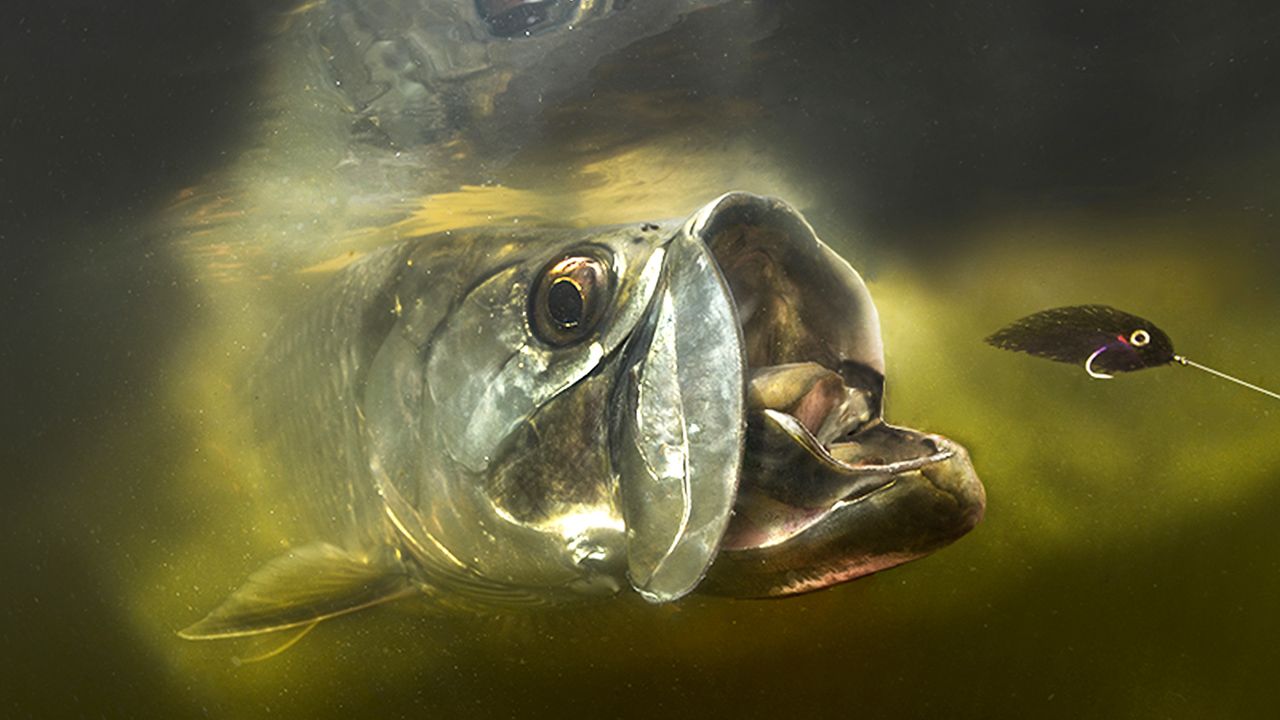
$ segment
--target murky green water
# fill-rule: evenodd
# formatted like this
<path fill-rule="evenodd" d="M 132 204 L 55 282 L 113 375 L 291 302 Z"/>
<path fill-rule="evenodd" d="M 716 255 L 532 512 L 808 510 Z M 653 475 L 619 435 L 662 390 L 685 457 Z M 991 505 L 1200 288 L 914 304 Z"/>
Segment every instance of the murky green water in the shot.
<path fill-rule="evenodd" d="M 1280 647 L 1280 403 L 1180 366 L 1095 381 L 1079 369 L 992 350 L 980 339 L 1012 319 L 1054 305 L 1105 302 L 1157 321 L 1185 356 L 1276 390 L 1280 385 L 1280 17 L 1262 4 L 1067 4 L 1034 12 L 963 3 L 876 8 L 804 2 L 778 7 L 779 29 L 732 58 L 695 22 L 606 59 L 595 88 L 548 114 L 548 128 L 484 187 L 451 188 L 412 200 L 381 232 L 363 232 L 368 216 L 316 213 L 325 230 L 282 223 L 277 203 L 303 213 L 329 165 L 300 157 L 290 192 L 264 172 L 218 169 L 217 150 L 135 190 L 135 208 L 97 208 L 55 219 L 42 214 L 38 192 L 5 222 L 13 256 L 5 346 L 7 412 L 0 564 L 0 715 L 8 717 L 779 717 L 1272 717 Z M 890 422 L 944 433 L 967 445 L 988 492 L 988 516 L 971 535 L 928 559 L 806 597 L 761 603 L 695 597 L 658 609 L 631 597 L 588 609 L 497 617 L 433 616 L 406 602 L 326 622 L 278 657 L 245 663 L 276 644 L 186 642 L 175 636 L 283 546 L 308 540 L 306 524 L 269 492 L 273 472 L 244 417 L 237 389 L 271 326 L 348 258 L 401 234 L 484 223 L 587 225 L 683 215 L 729 188 L 776 194 L 801 207 L 824 238 L 864 270 L 884 324 Z M 260 99 L 269 82 L 228 60 L 215 77 L 254 76 L 226 93 Z M 209 191 L 230 178 L 254 200 L 246 204 Z M 237 149 L 253 128 L 217 133 L 215 147 Z M 323 142 L 310 130 L 281 146 L 298 152 Z M 288 130 L 288 112 L 269 121 Z"/>

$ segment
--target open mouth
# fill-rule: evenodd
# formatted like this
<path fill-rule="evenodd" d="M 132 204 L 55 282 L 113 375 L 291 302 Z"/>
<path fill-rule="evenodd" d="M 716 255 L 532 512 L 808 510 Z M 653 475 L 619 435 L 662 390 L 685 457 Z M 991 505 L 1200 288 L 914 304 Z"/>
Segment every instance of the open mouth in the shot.
<path fill-rule="evenodd" d="M 780 201 L 731 194 L 693 228 L 708 246 L 732 293 L 743 335 L 747 376 L 746 429 L 742 467 L 732 513 L 716 560 L 699 590 L 735 596 L 778 596 L 814 590 L 924 556 L 962 536 L 981 519 L 986 497 L 963 448 L 946 438 L 890 425 L 883 421 L 884 363 L 878 316 L 865 284 L 849 265 L 821 242 L 801 216 Z"/>
<path fill-rule="evenodd" d="M 776 199 L 732 192 L 698 211 L 664 249 L 662 278 L 640 331 L 631 335 L 621 357 L 611 434 L 627 540 L 628 573 L 634 589 L 651 602 L 667 602 L 693 590 L 737 597 L 770 597 L 814 590 L 927 555 L 962 536 L 981 518 L 986 497 L 963 448 L 943 437 L 889 425 L 882 420 L 885 367 L 877 312 L 865 284 L 848 263 L 825 246 L 795 209 Z"/>
<path fill-rule="evenodd" d="M 748 388 L 748 426 L 743 469 L 734 514 L 721 546 L 722 550 L 768 547 L 784 543 L 843 508 L 893 484 L 902 473 L 916 472 L 954 456 L 956 450 L 942 445 L 937 438 L 892 427 L 871 412 L 866 391 L 845 385 L 842 376 L 815 363 L 799 363 L 756 370 Z"/>

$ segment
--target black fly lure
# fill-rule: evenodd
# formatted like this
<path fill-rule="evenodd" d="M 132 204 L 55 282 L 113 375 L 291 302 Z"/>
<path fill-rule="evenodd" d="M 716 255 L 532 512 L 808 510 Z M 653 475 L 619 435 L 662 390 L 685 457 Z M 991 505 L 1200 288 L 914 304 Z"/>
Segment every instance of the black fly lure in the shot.
<path fill-rule="evenodd" d="M 1166 333 L 1147 320 L 1104 305 L 1085 305 L 1053 308 L 1020 319 L 986 338 L 986 342 L 998 348 L 1020 352 L 1060 362 L 1082 365 L 1093 378 L 1111 378 L 1113 373 L 1128 372 L 1176 363 L 1202 370 L 1278 399 L 1280 395 L 1192 361 L 1174 352 L 1172 342 Z"/>

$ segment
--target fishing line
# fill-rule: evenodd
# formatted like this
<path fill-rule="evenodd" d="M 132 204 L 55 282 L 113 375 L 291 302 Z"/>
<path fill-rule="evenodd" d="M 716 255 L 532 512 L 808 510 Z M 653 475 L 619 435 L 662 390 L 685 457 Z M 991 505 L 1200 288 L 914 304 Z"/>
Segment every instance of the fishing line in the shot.
<path fill-rule="evenodd" d="M 1199 369 L 1238 384 L 1255 391 L 1275 398 L 1280 400 L 1280 394 L 1270 391 L 1209 367 L 1200 364 L 1190 360 L 1183 356 L 1175 355 L 1174 360 L 1180 364 Z"/>

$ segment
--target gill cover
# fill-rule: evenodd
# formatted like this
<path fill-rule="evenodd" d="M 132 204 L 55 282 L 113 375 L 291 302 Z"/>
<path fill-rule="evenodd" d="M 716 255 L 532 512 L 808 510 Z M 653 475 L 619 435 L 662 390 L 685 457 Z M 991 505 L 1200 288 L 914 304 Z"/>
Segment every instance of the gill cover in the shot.
<path fill-rule="evenodd" d="M 615 412 L 614 441 L 623 516 L 625 520 L 629 577 L 634 588 L 649 602 L 667 602 L 687 594 L 699 583 L 715 555 L 732 511 L 743 453 L 745 389 L 745 363 L 742 336 L 732 295 L 714 259 L 697 232 L 701 211 L 666 246 L 662 278 L 650 304 L 647 318 L 630 339 L 625 350 Z"/>

